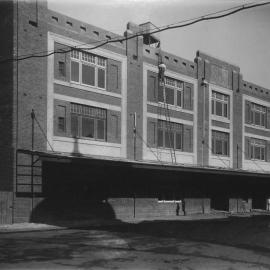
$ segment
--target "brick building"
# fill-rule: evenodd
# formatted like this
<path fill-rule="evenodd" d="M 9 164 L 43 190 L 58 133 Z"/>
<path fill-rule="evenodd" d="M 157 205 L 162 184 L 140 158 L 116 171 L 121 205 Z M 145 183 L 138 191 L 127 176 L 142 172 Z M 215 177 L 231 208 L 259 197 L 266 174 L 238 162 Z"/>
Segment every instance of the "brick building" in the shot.
<path fill-rule="evenodd" d="M 0 116 L 0 150 L 0 223 L 35 221 L 53 222 L 73 218 L 114 218 L 121 219 L 172 216 L 194 213 L 207 213 L 212 209 L 239 212 L 255 209 L 266 209 L 269 196 L 270 154 L 270 91 L 252 83 L 243 80 L 239 67 L 198 51 L 193 62 L 161 50 L 158 38 L 150 33 L 151 23 L 136 25 L 128 22 L 126 32 L 121 36 L 49 10 L 46 2 L 10 1 L 1 3 L 0 15 L 0 28 L 5 41 L 0 44 L 2 55 L 0 59 Z M 120 40 L 97 48 L 102 41 L 116 39 Z M 128 38 L 143 31 L 144 35 Z M 162 63 L 167 69 L 161 73 Z M 26 59 L 9 61 L 17 57 Z"/>

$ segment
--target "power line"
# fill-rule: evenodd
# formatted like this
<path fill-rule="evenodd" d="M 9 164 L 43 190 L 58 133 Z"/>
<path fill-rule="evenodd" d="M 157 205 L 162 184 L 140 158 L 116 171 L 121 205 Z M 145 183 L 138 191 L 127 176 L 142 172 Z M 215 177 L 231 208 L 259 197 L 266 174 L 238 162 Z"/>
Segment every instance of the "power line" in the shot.
<path fill-rule="evenodd" d="M 143 35 L 146 33 L 149 34 L 153 34 L 173 29 L 186 27 L 203 21 L 208 21 L 226 17 L 245 10 L 253 8 L 270 4 L 270 2 L 263 2 L 265 3 L 252 4 L 248 4 L 239 6 L 232 8 L 219 11 L 205 15 L 192 19 L 185 20 L 177 23 L 170 24 L 166 26 L 162 27 L 158 27 L 154 26 L 158 29 L 157 30 L 146 32 L 147 30 L 143 30 L 135 34 L 128 37 L 119 38 L 115 39 L 108 39 L 103 42 L 102 41 L 96 41 L 92 43 L 85 43 L 91 45 L 95 43 L 102 42 L 102 43 L 91 48 L 79 48 L 85 50 L 93 50 L 103 46 L 107 44 L 126 41 Z M 0 63 L 15 61 L 20 61 L 25 60 L 31 58 L 40 58 L 47 57 L 54 54 L 59 53 L 66 53 L 70 52 L 77 47 L 72 48 L 67 50 L 59 51 L 53 51 L 48 53 L 44 55 L 39 55 L 33 54 L 22 57 L 13 58 L 7 59 L 0 61 Z M 225 12 L 227 11 L 231 11 L 224 14 L 209 17 L 209 15 L 214 15 Z M 184 23 L 185 24 L 177 25 L 180 23 Z"/>
<path fill-rule="evenodd" d="M 138 136 L 141 140 L 150 150 L 154 155 L 158 161 L 162 164 L 164 164 L 162 162 L 157 155 L 152 149 L 149 145 L 142 137 L 138 131 L 137 130 L 137 134 Z"/>
<path fill-rule="evenodd" d="M 266 171 L 256 162 L 254 161 L 256 160 L 250 159 L 250 161 L 252 161 L 258 168 L 264 172 Z M 245 156 L 248 156 L 246 152 L 239 146 L 238 147 Z"/>
<path fill-rule="evenodd" d="M 230 168 L 230 165 L 226 164 L 224 160 L 218 155 L 215 156 L 228 168 Z M 213 151 L 211 147 L 205 142 L 204 143 L 211 152 L 213 153 Z"/>
<path fill-rule="evenodd" d="M 195 20 L 205 17 L 211 16 L 214 15 L 228 11 L 241 8 L 248 5 L 252 4 L 254 3 L 246 3 L 248 4 L 244 4 L 233 7 L 226 9 L 210 13 L 197 17 L 192 18 L 184 20 L 182 20 L 178 22 L 169 24 L 164 27 L 167 27 L 168 27 L 176 25 L 182 23 L 184 23 Z M 163 27 L 160 27 L 153 25 L 154 26 L 158 29 L 163 28 Z"/>
<path fill-rule="evenodd" d="M 32 112 L 33 114 L 33 118 L 36 122 L 41 131 L 47 142 L 53 152 L 54 152 L 54 150 L 47 137 L 47 136 L 44 131 L 35 114 L 33 110 Z"/>

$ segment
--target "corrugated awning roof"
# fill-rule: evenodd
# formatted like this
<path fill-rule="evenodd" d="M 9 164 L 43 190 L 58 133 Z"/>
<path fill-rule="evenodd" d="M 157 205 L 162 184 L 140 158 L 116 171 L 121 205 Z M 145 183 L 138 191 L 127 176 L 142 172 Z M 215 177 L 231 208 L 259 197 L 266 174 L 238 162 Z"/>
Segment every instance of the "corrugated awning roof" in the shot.
<path fill-rule="evenodd" d="M 223 174 L 227 175 L 257 177 L 270 178 L 270 173 L 263 171 L 250 171 L 239 169 L 228 168 L 207 166 L 203 166 L 184 164 L 173 164 L 161 162 L 148 161 L 138 160 L 135 161 L 122 158 L 118 158 L 90 155 L 92 156 L 77 154 L 73 154 L 57 152 L 46 152 L 31 150 L 19 149 L 18 153 L 31 154 L 38 156 L 41 160 L 55 162 L 76 163 L 85 162 L 89 163 L 90 162 L 96 164 L 102 162 L 104 166 L 104 164 L 115 166 L 123 166 L 133 168 L 144 169 L 161 170 L 189 172 L 198 173 Z"/>

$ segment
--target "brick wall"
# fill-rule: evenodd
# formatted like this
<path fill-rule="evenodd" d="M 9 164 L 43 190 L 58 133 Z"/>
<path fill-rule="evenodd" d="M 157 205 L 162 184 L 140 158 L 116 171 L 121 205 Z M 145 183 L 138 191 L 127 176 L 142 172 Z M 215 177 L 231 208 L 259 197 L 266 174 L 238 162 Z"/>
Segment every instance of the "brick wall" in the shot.
<path fill-rule="evenodd" d="M 14 140 L 16 136 L 14 127 L 15 121 L 15 111 L 14 104 L 16 104 L 15 95 L 15 90 L 14 86 L 17 78 L 13 75 L 13 71 L 16 72 L 16 62 L 10 61 L 6 62 L 0 62 L 0 131 L 0 156 L 1 160 L 0 165 L 0 191 L 12 191 L 13 183 L 14 161 L 14 148 L 15 144 Z M 13 57 L 14 21 L 13 16 L 14 10 L 13 1 L 0 1 L 0 29 L 2 37 L 2 42 L 0 42 L 0 48 L 2 57 L 0 61 L 14 58 Z"/>
<path fill-rule="evenodd" d="M 133 115 L 136 111 L 137 117 L 137 133 L 138 133 L 136 145 L 136 159 L 138 160 L 142 159 L 142 153 L 143 141 L 138 137 L 142 137 L 143 132 L 142 128 L 143 112 L 143 89 L 142 80 L 143 76 L 142 69 L 143 65 L 142 56 L 143 40 L 142 36 L 137 38 L 128 40 L 127 43 L 127 59 L 128 63 L 127 78 L 127 126 L 126 124 L 127 132 L 127 159 L 134 159 L 134 154 L 133 131 Z"/>

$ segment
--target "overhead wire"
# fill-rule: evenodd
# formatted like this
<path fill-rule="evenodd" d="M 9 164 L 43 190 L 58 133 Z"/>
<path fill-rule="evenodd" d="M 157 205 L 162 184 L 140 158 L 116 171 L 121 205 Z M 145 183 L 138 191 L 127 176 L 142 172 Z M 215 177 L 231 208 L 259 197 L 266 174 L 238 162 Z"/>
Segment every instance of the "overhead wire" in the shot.
<path fill-rule="evenodd" d="M 230 168 L 230 165 L 225 162 L 219 155 L 214 155 L 227 167 L 225 168 Z M 209 143 L 204 142 L 204 143 L 209 150 L 213 153 L 213 152 L 212 148 L 207 144 Z"/>
<path fill-rule="evenodd" d="M 152 148 L 143 138 L 138 131 L 136 133 L 140 139 L 150 150 L 156 158 L 162 165 L 163 163 L 155 152 Z"/>
<path fill-rule="evenodd" d="M 254 159 L 250 159 L 250 161 L 252 161 L 258 168 L 264 172 L 266 172 L 257 162 L 256 163 Z M 246 157 L 247 155 L 247 153 L 239 146 L 238 145 L 238 149 L 240 149 L 243 155 L 244 154 Z"/>
<path fill-rule="evenodd" d="M 173 29 L 186 27 L 203 21 L 208 21 L 226 17 L 245 10 L 253 8 L 270 4 L 270 1 L 267 2 L 254 4 L 246 4 L 215 12 L 195 18 L 181 21 L 177 23 L 170 24 L 163 27 L 159 27 L 152 25 L 157 28 L 157 30 L 149 31 L 146 29 L 129 36 L 113 39 L 109 39 L 97 41 L 90 43 L 85 43 L 85 45 L 91 45 L 96 43 L 103 42 L 102 43 L 93 47 L 81 48 L 79 49 L 88 50 L 93 50 L 111 43 L 122 42 L 144 35 L 145 33 L 149 34 L 153 34 Z M 39 55 L 39 53 L 34 54 L 30 54 L 22 57 L 20 56 L 16 58 L 12 58 L 1 60 L 0 59 L 0 63 L 3 63 L 13 61 L 20 61 L 25 60 L 31 58 L 39 58 L 48 57 L 56 53 L 66 53 L 70 52 L 75 49 L 76 46 L 70 49 L 61 51 L 53 51 L 43 55 Z M 216 14 L 223 13 L 226 12 L 228 13 L 217 15 Z M 211 16 L 215 15 L 217 16 Z"/>

